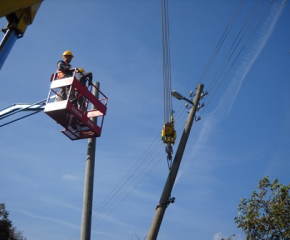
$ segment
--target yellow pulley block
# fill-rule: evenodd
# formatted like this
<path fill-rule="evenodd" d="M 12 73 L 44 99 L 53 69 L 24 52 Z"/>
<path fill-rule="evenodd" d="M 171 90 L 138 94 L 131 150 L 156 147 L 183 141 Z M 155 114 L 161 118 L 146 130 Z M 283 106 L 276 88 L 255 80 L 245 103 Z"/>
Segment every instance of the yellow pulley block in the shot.
<path fill-rule="evenodd" d="M 176 139 L 176 132 L 174 128 L 174 124 L 170 123 L 165 123 L 163 127 L 161 135 L 162 139 L 163 142 L 166 143 L 174 144 Z"/>

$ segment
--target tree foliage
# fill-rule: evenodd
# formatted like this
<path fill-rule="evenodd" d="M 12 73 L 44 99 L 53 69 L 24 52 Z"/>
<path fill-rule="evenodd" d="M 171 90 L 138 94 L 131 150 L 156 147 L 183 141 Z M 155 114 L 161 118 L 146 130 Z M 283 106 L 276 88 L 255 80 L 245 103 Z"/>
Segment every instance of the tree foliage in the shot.
<path fill-rule="evenodd" d="M 5 205 L 6 204 L 0 203 L 0 239 L 3 240 L 25 240 L 27 239 L 23 237 L 21 232 L 16 229 L 17 228 L 12 225 L 12 221 L 8 219 L 9 215 L 9 212 L 6 210 Z"/>
<path fill-rule="evenodd" d="M 272 183 L 269 180 L 268 175 L 259 181 L 258 190 L 253 192 L 250 199 L 246 199 L 242 198 L 238 207 L 239 212 L 239 216 L 235 218 L 236 225 L 245 232 L 247 240 L 281 240 L 290 239 L 290 185 L 281 185 L 276 178 Z"/>

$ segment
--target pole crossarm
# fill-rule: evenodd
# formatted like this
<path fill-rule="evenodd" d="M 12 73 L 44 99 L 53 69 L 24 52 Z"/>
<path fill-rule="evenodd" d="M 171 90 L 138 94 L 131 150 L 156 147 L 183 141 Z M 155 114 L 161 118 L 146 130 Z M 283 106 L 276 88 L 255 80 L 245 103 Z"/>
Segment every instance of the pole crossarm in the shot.
<path fill-rule="evenodd" d="M 197 90 L 194 101 L 193 100 L 193 105 L 191 109 L 182 135 L 180 141 L 175 157 L 164 188 L 158 205 L 155 212 L 155 215 L 148 234 L 146 240 L 156 240 L 162 221 L 166 209 L 169 204 L 172 200 L 170 197 L 179 168 L 182 158 L 186 145 L 190 132 L 194 119 L 196 113 L 198 109 L 199 102 L 201 98 L 201 93 L 202 95 L 204 85 L 200 84 Z"/>

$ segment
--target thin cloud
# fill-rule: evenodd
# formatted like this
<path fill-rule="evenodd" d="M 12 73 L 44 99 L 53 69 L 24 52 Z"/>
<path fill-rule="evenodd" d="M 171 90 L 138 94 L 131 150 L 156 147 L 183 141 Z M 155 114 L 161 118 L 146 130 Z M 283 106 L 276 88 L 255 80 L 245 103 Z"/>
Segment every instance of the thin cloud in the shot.
<path fill-rule="evenodd" d="M 62 180 L 63 179 L 67 181 L 74 182 L 79 180 L 79 177 L 74 175 L 69 174 L 65 174 L 62 176 Z"/>
<path fill-rule="evenodd" d="M 217 233 L 213 236 L 213 240 L 219 240 L 223 238 L 222 233 L 219 232 Z"/>
<path fill-rule="evenodd" d="M 51 205 L 72 210 L 76 212 L 82 212 L 82 209 L 79 207 L 73 206 L 75 205 L 70 204 L 66 201 L 60 199 L 55 196 L 52 196 L 44 195 L 40 197 L 39 200 L 48 205 Z"/>
<path fill-rule="evenodd" d="M 68 222 L 54 218 L 46 217 L 38 215 L 26 210 L 21 210 L 22 213 L 27 216 L 31 218 L 33 218 L 41 220 L 55 222 L 68 227 L 76 229 L 79 229 L 79 226 L 74 225 Z"/>

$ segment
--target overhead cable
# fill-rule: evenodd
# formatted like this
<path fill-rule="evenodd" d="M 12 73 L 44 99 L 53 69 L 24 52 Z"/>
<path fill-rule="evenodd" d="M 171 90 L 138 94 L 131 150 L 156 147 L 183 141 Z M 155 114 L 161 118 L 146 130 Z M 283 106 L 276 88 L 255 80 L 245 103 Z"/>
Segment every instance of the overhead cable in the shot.
<path fill-rule="evenodd" d="M 228 34 L 235 22 L 246 0 L 240 0 L 240 1 L 230 21 L 226 27 L 223 33 L 216 46 L 214 51 L 211 56 L 211 57 L 206 66 L 199 80 L 197 85 L 201 84 L 203 81 L 216 56 L 217 55 L 225 40 L 228 35 Z"/>
<path fill-rule="evenodd" d="M 211 88 L 213 90 L 209 91 L 212 93 L 210 98 L 206 104 L 205 103 L 206 106 L 201 113 L 202 114 L 220 88 L 223 82 L 227 76 L 242 52 L 254 33 L 257 29 L 258 26 L 264 17 L 270 6 L 272 2 L 273 1 L 269 2 L 269 3 L 262 13 L 259 13 L 260 10 L 263 2 L 265 1 L 263 0 L 258 7 L 258 8 L 253 15 L 246 29 L 240 38 L 233 50 L 230 50 L 230 51 L 227 56 L 228 56 L 230 52 L 230 57 L 226 60 L 228 60 L 226 64 L 222 67 L 222 65 L 218 70 L 219 73 L 217 78 L 216 79 L 217 73 L 216 74 L 213 81 L 211 82 L 215 82 Z M 260 16 L 256 21 L 255 25 L 253 27 L 249 34 L 248 30 L 254 21 L 254 20 L 258 14 L 260 14 Z M 241 39 L 242 40 L 245 36 L 247 32 L 248 33 L 247 39 L 242 43 Z M 228 68 L 223 76 L 221 76 L 223 72 L 225 69 L 225 67 L 229 67 Z M 250 15 L 255 11 L 253 11 L 256 6 L 255 4 L 250 14 Z M 243 29 L 249 18 L 248 16 L 247 20 L 243 26 L 242 30 Z M 228 61 L 232 58 L 233 57 L 232 61 Z M 217 87 L 213 87 L 217 84 L 218 84 Z M 238 48 L 239 45 L 241 45 L 239 49 Z M 237 53 L 234 57 L 234 53 Z M 241 31 L 237 34 L 239 35 Z"/>

